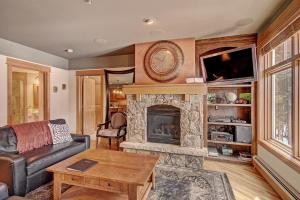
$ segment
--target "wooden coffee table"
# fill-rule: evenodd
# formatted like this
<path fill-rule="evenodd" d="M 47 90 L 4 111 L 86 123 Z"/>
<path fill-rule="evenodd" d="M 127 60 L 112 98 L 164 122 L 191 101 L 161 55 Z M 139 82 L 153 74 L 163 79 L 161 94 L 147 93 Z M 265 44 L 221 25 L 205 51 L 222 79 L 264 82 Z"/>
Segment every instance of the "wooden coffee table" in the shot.
<path fill-rule="evenodd" d="M 128 194 L 128 200 L 135 200 L 146 199 L 150 190 L 155 188 L 155 166 L 159 158 L 158 156 L 122 152 L 118 151 L 102 150 L 98 150 L 88 150 L 47 168 L 47 170 L 54 173 L 54 183 L 53 190 L 54 200 L 58 200 L 61 199 L 61 184 L 65 184 L 83 187 L 85 188 L 94 189 L 116 193 Z M 98 162 L 98 164 L 84 172 L 78 172 L 67 170 L 66 167 L 84 158 L 94 160 Z"/>

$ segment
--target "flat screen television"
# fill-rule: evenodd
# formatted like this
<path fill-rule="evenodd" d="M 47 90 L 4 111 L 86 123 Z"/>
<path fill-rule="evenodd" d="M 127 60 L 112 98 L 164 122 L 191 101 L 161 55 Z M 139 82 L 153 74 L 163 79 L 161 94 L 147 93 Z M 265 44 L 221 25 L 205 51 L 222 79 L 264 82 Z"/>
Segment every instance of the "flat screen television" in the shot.
<path fill-rule="evenodd" d="M 236 83 L 248 82 L 255 81 L 257 77 L 256 70 L 256 49 L 254 44 L 250 46 L 246 46 L 241 48 L 236 48 L 229 50 L 205 56 L 200 58 L 203 76 L 204 82 L 209 83 L 229 82 Z"/>

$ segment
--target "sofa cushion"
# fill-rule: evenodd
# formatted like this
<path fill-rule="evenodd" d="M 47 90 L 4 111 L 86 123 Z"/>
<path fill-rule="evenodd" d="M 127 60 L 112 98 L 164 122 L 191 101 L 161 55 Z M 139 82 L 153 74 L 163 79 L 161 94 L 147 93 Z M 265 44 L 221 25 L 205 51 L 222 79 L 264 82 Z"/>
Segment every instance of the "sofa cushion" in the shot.
<path fill-rule="evenodd" d="M 60 144 L 52 145 L 48 145 L 38 149 L 36 149 L 32 151 L 24 153 L 23 155 L 26 159 L 27 165 L 27 175 L 30 175 L 40 170 L 50 166 L 60 161 L 70 157 L 81 152 L 85 150 L 85 145 L 84 143 L 72 142 L 69 142 Z"/>
<path fill-rule="evenodd" d="M 69 128 L 67 124 L 51 124 L 50 122 L 49 126 L 51 131 L 52 139 L 52 141 L 54 145 L 57 144 L 73 141 L 73 140 L 70 133 Z"/>
<path fill-rule="evenodd" d="M 3 127 L 1 128 L 0 129 L 0 152 L 11 153 L 17 153 L 17 143 L 16 136 L 12 128 L 7 127 Z"/>

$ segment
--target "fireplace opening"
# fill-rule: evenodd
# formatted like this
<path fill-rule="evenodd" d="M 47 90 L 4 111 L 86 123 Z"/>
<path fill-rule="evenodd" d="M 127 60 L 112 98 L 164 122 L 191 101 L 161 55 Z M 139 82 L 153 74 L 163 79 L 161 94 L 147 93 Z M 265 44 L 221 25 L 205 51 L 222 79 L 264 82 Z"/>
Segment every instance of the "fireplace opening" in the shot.
<path fill-rule="evenodd" d="M 169 144 L 173 144 L 180 145 L 180 109 L 173 106 L 167 105 L 154 105 L 156 106 L 152 106 L 147 109 L 147 141 L 149 142 Z"/>

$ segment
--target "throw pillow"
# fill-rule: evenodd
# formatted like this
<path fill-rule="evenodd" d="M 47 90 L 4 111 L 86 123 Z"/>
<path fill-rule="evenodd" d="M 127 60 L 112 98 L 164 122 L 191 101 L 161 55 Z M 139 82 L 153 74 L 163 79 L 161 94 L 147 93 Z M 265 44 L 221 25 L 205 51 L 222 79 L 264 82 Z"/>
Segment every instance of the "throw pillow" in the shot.
<path fill-rule="evenodd" d="M 73 141 L 73 140 L 70 133 L 69 128 L 67 124 L 52 124 L 50 123 L 49 125 L 51 132 L 53 144 L 58 144 Z"/>

